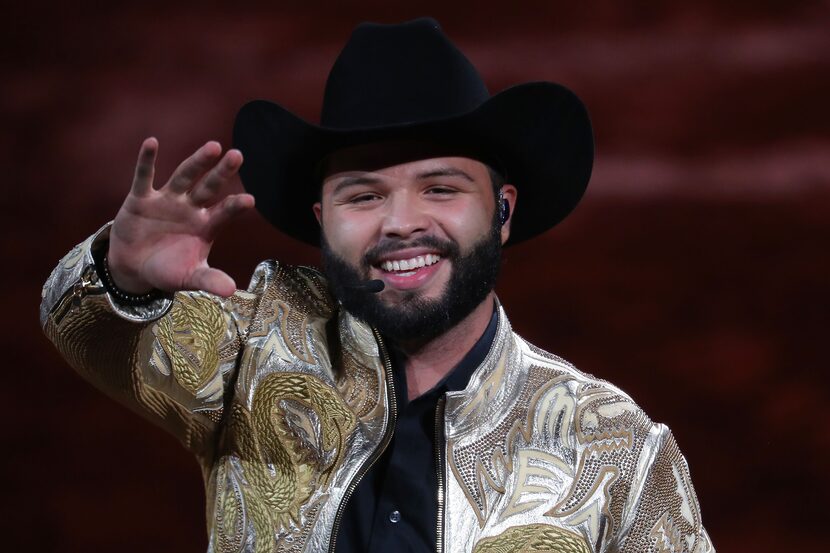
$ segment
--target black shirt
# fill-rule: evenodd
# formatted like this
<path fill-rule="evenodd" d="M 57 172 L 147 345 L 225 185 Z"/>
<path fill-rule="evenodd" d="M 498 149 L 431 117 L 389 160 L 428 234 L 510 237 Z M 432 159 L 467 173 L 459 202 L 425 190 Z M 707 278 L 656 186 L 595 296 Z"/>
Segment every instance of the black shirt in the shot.
<path fill-rule="evenodd" d="M 432 389 L 411 401 L 407 401 L 407 390 L 403 355 L 394 350 L 390 350 L 397 401 L 398 416 L 392 438 L 383 454 L 370 469 L 358 485 L 345 508 L 336 540 L 335 553 L 402 552 L 432 552 L 436 551 L 438 477 L 436 459 L 436 430 L 435 421 L 438 402 L 446 392 L 462 390 L 466 387 L 472 374 L 485 358 L 495 337 L 498 317 L 495 309 L 487 328 L 477 342 L 456 367 Z M 439 439 L 443 448 L 443 427 Z"/>

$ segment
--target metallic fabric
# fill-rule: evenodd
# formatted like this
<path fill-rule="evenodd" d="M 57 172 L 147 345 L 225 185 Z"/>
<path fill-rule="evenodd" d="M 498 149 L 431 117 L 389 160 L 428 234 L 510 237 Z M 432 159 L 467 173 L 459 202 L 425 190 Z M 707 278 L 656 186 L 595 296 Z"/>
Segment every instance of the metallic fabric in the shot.
<path fill-rule="evenodd" d="M 125 307 L 113 301 L 98 281 L 90 251 L 106 243 L 107 226 L 65 256 L 44 286 L 41 319 L 45 332 L 80 375 L 178 437 L 200 462 L 206 482 L 210 552 L 319 552 L 331 549 L 343 504 L 358 480 L 388 441 L 394 409 L 388 356 L 374 331 L 336 306 L 320 274 L 315 269 L 284 267 L 270 260 L 259 265 L 248 289 L 225 299 L 201 292 L 182 292 L 144 307 Z M 704 530 L 686 463 L 667 427 L 654 423 L 620 390 L 525 342 L 513 332 L 501 306 L 494 345 L 464 391 L 448 393 L 444 407 L 443 493 L 438 543 L 451 552 L 699 552 L 714 551 Z"/>
<path fill-rule="evenodd" d="M 448 480 L 444 537 L 447 543 L 473 543 L 483 551 L 528 551 L 714 552 L 701 523 L 699 509 L 685 462 L 666 426 L 655 424 L 623 392 L 608 383 L 586 375 L 562 359 L 534 347 L 512 333 L 503 315 L 493 349 L 464 392 L 448 394 L 445 416 L 446 457 L 454 478 Z M 573 536 L 580 536 L 582 546 L 574 545 Z"/>

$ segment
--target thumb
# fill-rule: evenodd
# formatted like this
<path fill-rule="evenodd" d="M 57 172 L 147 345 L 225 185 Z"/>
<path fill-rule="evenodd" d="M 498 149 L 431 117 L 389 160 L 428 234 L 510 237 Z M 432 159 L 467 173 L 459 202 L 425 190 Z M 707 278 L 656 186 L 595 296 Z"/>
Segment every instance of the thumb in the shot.
<path fill-rule="evenodd" d="M 186 289 L 192 289 L 201 290 L 224 297 L 229 297 L 235 292 L 236 288 L 234 280 L 224 272 L 210 267 L 199 267 L 191 275 L 186 285 Z"/>

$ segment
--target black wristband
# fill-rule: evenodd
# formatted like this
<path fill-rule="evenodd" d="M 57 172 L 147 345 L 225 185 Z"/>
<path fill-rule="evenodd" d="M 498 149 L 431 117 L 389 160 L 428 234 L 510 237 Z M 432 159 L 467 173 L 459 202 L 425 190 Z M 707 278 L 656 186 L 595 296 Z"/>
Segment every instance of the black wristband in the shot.
<path fill-rule="evenodd" d="M 108 259 L 105 253 L 96 264 L 97 272 L 101 283 L 110 295 L 119 303 L 131 306 L 137 306 L 146 305 L 158 300 L 169 297 L 170 295 L 158 289 L 154 289 L 141 295 L 129 293 L 117 287 L 114 282 L 108 266 Z"/>

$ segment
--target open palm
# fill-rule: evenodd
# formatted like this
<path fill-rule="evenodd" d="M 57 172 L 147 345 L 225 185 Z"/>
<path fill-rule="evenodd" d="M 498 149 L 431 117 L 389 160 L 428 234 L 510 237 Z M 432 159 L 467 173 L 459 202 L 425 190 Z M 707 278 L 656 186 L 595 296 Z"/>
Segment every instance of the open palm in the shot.
<path fill-rule="evenodd" d="M 111 274 L 116 284 L 127 292 L 142 293 L 154 288 L 167 291 L 202 290 L 224 296 L 232 295 L 236 285 L 229 275 L 208 265 L 207 258 L 218 230 L 233 217 L 254 205 L 254 198 L 248 194 L 225 195 L 224 189 L 236 174 L 242 163 L 242 154 L 237 150 L 229 150 L 223 157 L 221 146 L 216 142 L 208 142 L 180 164 L 166 184 L 158 189 L 153 188 L 154 168 L 159 143 L 153 138 L 147 138 L 142 145 L 131 190 L 115 218 L 110 235 L 108 261 Z"/>

